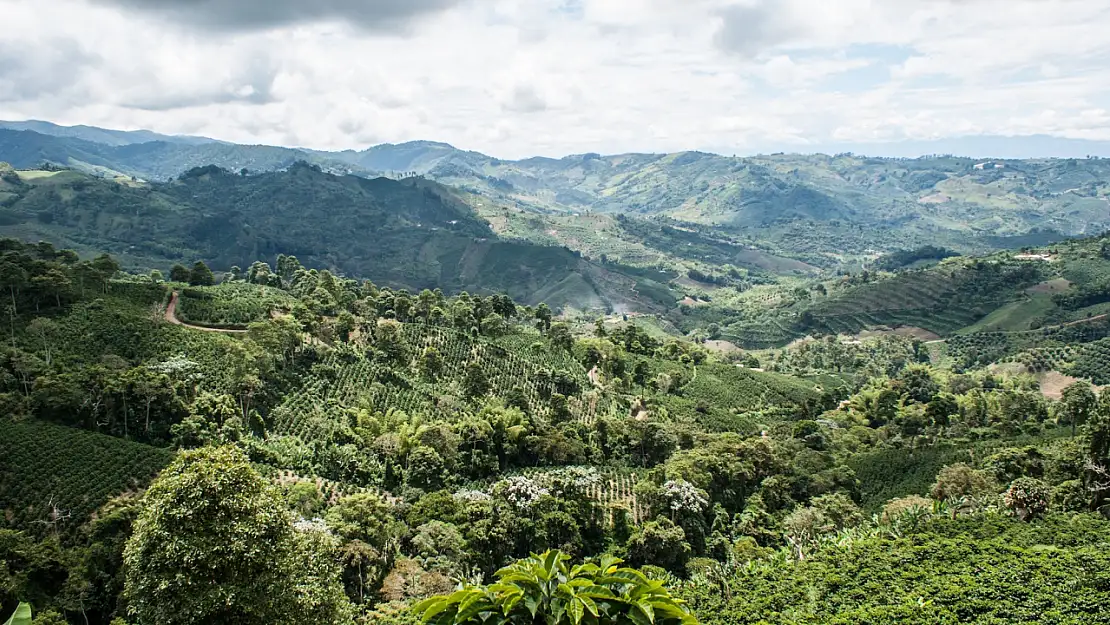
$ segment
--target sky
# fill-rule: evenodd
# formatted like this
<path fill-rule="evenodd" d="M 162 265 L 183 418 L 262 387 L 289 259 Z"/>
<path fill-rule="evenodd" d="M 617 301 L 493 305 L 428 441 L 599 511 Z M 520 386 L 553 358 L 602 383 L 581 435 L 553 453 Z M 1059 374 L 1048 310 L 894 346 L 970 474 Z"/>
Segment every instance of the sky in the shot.
<path fill-rule="evenodd" d="M 827 151 L 838 146 L 870 146 L 872 153 L 925 150 L 959 137 L 1044 135 L 1048 137 L 1110 141 L 1110 0 L 49 0 L 0 0 L 0 120 L 41 119 L 58 123 L 200 135 L 231 141 L 336 150 L 412 140 L 436 140 L 506 158 L 583 153 L 662 152 L 698 149 L 727 154 L 785 151 Z"/>

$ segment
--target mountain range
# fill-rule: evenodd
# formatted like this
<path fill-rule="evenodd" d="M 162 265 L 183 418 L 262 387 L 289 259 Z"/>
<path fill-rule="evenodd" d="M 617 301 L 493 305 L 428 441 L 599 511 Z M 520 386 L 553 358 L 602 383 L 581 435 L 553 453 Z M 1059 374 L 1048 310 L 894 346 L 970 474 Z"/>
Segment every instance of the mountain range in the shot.
<path fill-rule="evenodd" d="M 863 268 L 881 253 L 936 245 L 962 253 L 982 253 L 1100 233 L 1110 228 L 1110 159 L 981 159 L 943 155 L 914 158 L 876 158 L 847 153 L 832 155 L 773 154 L 738 158 L 703 152 L 664 154 L 578 155 L 505 160 L 439 142 L 420 141 L 335 152 L 227 143 L 211 139 L 34 122 L 0 122 L 0 158 L 17 170 L 74 169 L 47 182 L 14 175 L 0 194 L 6 224 L 23 236 L 61 235 L 78 248 L 112 249 L 140 266 L 195 255 L 224 264 L 273 253 L 312 249 L 318 265 L 414 287 L 438 284 L 461 288 L 503 288 L 512 272 L 489 278 L 475 265 L 449 277 L 407 254 L 417 248 L 440 259 L 462 255 L 446 238 L 494 239 L 499 253 L 538 256 L 559 250 L 559 266 L 577 267 L 569 273 L 524 280 L 513 296 L 530 302 L 573 274 L 587 283 L 603 268 L 676 273 L 738 270 L 759 274 L 796 275 L 822 270 Z M 81 210 L 115 211 L 123 199 L 154 215 L 169 205 L 176 225 L 166 231 L 131 217 L 126 228 L 108 225 Z M 322 218 L 343 224 L 342 241 L 290 237 L 291 225 Z M 427 192 L 448 200 L 449 210 L 437 220 L 407 213 Z M 596 303 L 613 299 L 611 292 L 577 282 L 561 302 Z M 442 229 L 425 243 L 390 247 L 394 236 L 430 226 Z M 371 237 L 384 253 L 371 263 L 365 250 L 344 241 Z M 183 230 L 175 220 L 189 214 L 212 231 Z M 141 236 L 177 237 L 158 252 Z M 450 220 L 473 225 L 465 232 L 442 225 Z M 384 239 L 378 219 L 395 217 Z M 644 286 L 658 301 L 670 296 L 649 284 Z M 535 258 L 513 260 L 521 267 L 533 267 Z"/>

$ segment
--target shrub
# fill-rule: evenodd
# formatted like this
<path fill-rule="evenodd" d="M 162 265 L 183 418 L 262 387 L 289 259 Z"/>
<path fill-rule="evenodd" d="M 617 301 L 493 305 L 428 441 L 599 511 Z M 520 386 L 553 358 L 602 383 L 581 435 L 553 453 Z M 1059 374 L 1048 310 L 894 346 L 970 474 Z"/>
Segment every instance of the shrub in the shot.
<path fill-rule="evenodd" d="M 1025 521 L 1044 514 L 1049 506 L 1051 495 L 1048 485 L 1039 479 L 1025 477 L 1015 480 L 1006 491 L 1003 496 L 1004 504 L 1020 519 Z"/>

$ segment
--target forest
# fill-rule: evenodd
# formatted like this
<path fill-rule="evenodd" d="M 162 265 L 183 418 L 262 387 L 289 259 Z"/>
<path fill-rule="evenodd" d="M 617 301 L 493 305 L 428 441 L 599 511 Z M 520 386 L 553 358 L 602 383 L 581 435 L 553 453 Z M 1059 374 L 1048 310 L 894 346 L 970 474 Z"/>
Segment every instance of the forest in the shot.
<path fill-rule="evenodd" d="M 0 405 L 0 617 L 15 623 L 137 625 L 187 623 L 573 624 L 818 623 L 1110 623 L 1110 391 L 1105 391 L 1107 330 L 1098 294 L 1108 272 L 1105 236 L 1034 249 L 944 259 L 932 266 L 783 278 L 721 266 L 658 277 L 688 296 L 665 315 L 599 314 L 517 300 L 503 291 L 397 287 L 310 265 L 285 252 L 234 265 L 200 255 L 139 273 L 105 252 L 79 253 L 50 243 L 0 239 Z M 916 250 L 897 262 L 948 255 L 946 250 Z"/>

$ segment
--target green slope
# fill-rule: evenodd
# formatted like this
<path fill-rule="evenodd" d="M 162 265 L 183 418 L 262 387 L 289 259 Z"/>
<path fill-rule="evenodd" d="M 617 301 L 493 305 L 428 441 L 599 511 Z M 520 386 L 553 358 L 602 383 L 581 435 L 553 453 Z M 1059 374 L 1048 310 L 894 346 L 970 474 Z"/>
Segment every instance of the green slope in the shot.
<path fill-rule="evenodd" d="M 224 270 L 281 254 L 294 255 L 310 267 L 323 268 L 393 286 L 413 289 L 440 288 L 449 291 L 505 292 L 527 303 L 546 301 L 554 307 L 605 308 L 622 304 L 648 308 L 672 304 L 675 298 L 656 303 L 632 290 L 633 280 L 617 268 L 593 265 L 565 248 L 497 238 L 486 223 L 446 187 L 417 178 L 402 181 L 331 175 L 303 162 L 286 171 L 244 176 L 213 167 L 198 168 L 170 183 L 140 184 L 93 179 L 73 171 L 42 178 L 6 173 L 2 191 L 8 194 L 0 215 L 5 234 L 29 240 L 48 239 L 80 251 L 107 250 L 119 256 L 129 268 L 168 268 L 169 264 L 204 259 L 215 268 Z"/>

